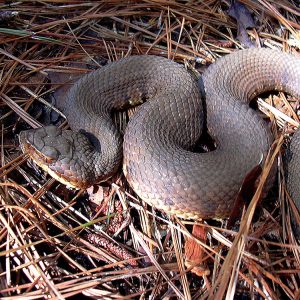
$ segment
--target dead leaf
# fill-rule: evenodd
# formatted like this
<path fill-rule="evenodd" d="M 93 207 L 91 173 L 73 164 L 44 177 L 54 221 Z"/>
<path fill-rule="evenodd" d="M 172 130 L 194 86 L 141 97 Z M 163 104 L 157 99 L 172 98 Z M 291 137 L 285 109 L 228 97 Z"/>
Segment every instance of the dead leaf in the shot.
<path fill-rule="evenodd" d="M 228 11 L 228 15 L 236 19 L 237 23 L 238 30 L 237 34 L 237 38 L 241 43 L 244 46 L 248 48 L 254 47 L 254 45 L 250 40 L 247 33 L 246 29 L 255 27 L 255 24 L 252 16 L 250 12 L 246 6 L 238 1 L 232 1 L 231 5 Z"/>
<path fill-rule="evenodd" d="M 209 275 L 210 271 L 209 270 L 203 263 L 204 251 L 202 246 L 193 239 L 189 238 L 187 238 L 185 244 L 185 254 L 186 258 L 185 261 L 185 266 L 188 268 L 193 267 L 191 270 L 193 273 L 199 276 Z M 193 229 L 192 232 L 193 236 L 194 236 L 205 243 L 206 241 L 206 230 L 201 226 L 197 225 L 193 225 Z"/>

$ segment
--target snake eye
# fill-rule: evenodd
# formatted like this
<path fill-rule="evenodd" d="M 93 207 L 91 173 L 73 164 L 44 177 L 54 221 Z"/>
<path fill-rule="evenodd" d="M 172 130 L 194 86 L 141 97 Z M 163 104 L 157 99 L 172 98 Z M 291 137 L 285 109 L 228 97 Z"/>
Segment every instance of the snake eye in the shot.
<path fill-rule="evenodd" d="M 49 146 L 44 146 L 43 149 L 43 153 L 41 153 L 41 154 L 44 158 L 47 163 L 50 163 L 58 159 L 59 155 L 58 151 L 54 148 Z"/>

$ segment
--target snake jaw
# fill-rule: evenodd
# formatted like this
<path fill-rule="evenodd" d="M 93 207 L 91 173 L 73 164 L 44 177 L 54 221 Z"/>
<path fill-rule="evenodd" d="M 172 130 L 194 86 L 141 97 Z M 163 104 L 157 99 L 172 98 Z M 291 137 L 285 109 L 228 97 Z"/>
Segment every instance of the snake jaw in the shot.
<path fill-rule="evenodd" d="M 54 126 L 46 126 L 46 127 L 24 131 L 20 133 L 19 138 L 21 150 L 29 155 L 30 158 L 41 168 L 55 179 L 70 188 L 80 189 L 84 189 L 92 185 L 95 177 L 87 172 L 79 172 L 78 170 L 82 171 L 81 168 L 82 163 L 80 159 L 83 154 L 75 152 L 76 145 L 73 138 L 77 133 L 67 130 L 69 131 L 62 130 Z"/>

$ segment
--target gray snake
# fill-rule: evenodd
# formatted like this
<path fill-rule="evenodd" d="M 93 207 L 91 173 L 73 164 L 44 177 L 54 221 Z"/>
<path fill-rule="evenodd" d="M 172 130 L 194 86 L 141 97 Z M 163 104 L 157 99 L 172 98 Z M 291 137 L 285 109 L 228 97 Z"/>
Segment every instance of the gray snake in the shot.
<path fill-rule="evenodd" d="M 144 200 L 155 207 L 185 218 L 223 218 L 231 214 L 234 201 L 246 174 L 263 161 L 272 142 L 272 137 L 268 126 L 248 104 L 257 95 L 267 91 L 283 91 L 295 96 L 300 96 L 300 59 L 278 51 L 266 49 L 251 49 L 236 52 L 219 59 L 204 72 L 203 79 L 206 97 L 205 110 L 207 128 L 217 145 L 216 150 L 206 153 L 199 153 L 192 151 L 202 132 L 203 122 L 203 103 L 196 79 L 180 65 L 170 60 L 155 56 L 132 56 L 110 64 L 83 77 L 71 89 L 67 97 L 66 113 L 71 130 L 65 131 L 52 126 L 21 132 L 20 139 L 22 150 L 29 152 L 34 160 L 52 175 L 63 183 L 80 188 L 85 188 L 95 183 L 105 180 L 116 172 L 123 158 L 123 169 L 127 180 L 137 194 Z M 300 137 L 297 131 L 291 145 L 291 157 L 288 169 L 288 184 L 292 196 L 300 207 L 299 157 Z M 113 122 L 111 112 L 146 101 L 140 106 L 129 122 L 123 139 Z"/>

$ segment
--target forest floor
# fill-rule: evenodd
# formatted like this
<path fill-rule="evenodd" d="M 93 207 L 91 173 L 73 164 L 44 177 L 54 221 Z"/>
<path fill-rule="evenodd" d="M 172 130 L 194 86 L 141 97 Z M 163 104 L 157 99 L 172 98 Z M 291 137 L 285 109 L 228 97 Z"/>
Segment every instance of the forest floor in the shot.
<path fill-rule="evenodd" d="M 10 1 L 0 4 L 0 122 L 1 126 L 0 207 L 0 287 L 1 299 L 56 299 L 75 298 L 79 294 L 91 299 L 299 299 L 300 251 L 291 223 L 291 216 L 300 217 L 286 191 L 281 157 L 289 140 L 299 123 L 299 100 L 282 93 L 277 93 L 259 101 L 259 107 L 274 130 L 274 143 L 253 196 L 241 203 L 242 208 L 232 220 L 214 220 L 196 221 L 182 220 L 155 209 L 141 201 L 130 188 L 121 170 L 107 182 L 87 190 L 69 190 L 38 168 L 19 147 L 18 134 L 23 130 L 51 124 L 66 128 L 67 122 L 62 109 L 65 95 L 68 89 L 79 77 L 112 61 L 131 55 L 149 54 L 163 56 L 181 63 L 200 76 L 207 67 L 220 57 L 243 48 L 266 47 L 300 56 L 300 9 L 298 1 L 246 0 L 239 1 L 193 0 L 172 1 L 164 0 L 123 1 L 113 0 L 91 1 L 76 0 L 65 2 L 60 0 L 28 1 Z M 278 164 L 276 182 L 267 197 L 261 200 L 261 191 L 272 164 Z M 186 265 L 185 240 L 192 241 L 194 249 L 200 252 L 201 261 Z M 122 132 L 132 110 L 116 113 L 114 117 Z M 195 236 L 197 229 L 201 234 L 197 238 L 192 235 L 192 227 Z M 193 272 L 198 263 L 198 275 Z"/>

